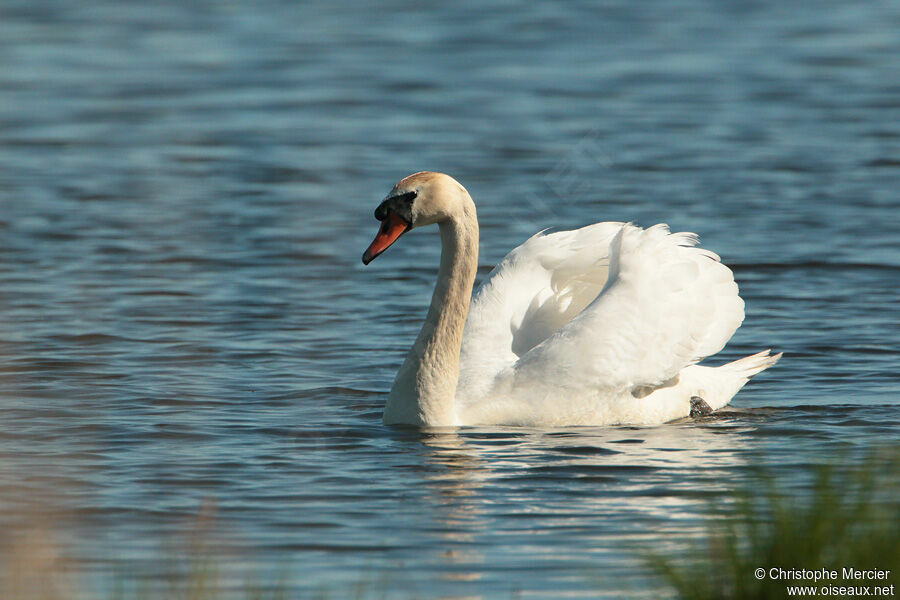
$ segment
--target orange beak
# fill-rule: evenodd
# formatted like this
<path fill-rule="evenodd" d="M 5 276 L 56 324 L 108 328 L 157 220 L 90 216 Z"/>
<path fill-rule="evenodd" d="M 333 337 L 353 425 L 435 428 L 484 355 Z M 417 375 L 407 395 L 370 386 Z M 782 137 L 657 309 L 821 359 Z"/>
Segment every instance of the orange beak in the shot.
<path fill-rule="evenodd" d="M 382 222 L 381 226 L 375 238 L 364 253 L 362 257 L 362 262 L 366 265 L 383 252 L 411 227 L 404 219 L 392 211 L 388 211 L 387 217 Z"/>

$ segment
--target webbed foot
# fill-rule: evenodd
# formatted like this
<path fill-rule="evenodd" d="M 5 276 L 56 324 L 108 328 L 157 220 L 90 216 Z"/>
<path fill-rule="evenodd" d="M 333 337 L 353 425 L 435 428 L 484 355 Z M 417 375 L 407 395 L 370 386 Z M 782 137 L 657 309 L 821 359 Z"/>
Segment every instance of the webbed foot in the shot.
<path fill-rule="evenodd" d="M 713 410 L 704 399 L 698 396 L 692 396 L 690 400 L 691 409 L 690 412 L 690 418 L 696 418 L 711 414 Z"/>

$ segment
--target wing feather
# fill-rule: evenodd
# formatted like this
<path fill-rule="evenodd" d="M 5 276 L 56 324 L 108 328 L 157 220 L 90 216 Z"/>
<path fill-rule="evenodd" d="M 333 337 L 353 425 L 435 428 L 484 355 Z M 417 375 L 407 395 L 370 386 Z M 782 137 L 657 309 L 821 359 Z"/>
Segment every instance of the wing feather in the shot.
<path fill-rule="evenodd" d="M 607 280 L 610 242 L 624 224 L 617 222 L 604 222 L 575 230 L 550 233 L 540 232 L 512 251 L 494 268 L 473 296 L 465 327 L 460 358 L 460 377 L 457 398 L 480 397 L 493 385 L 498 373 L 509 367 L 575 317 L 598 296 Z"/>
<path fill-rule="evenodd" d="M 743 320 L 743 305 L 731 272 L 714 253 L 695 247 L 698 238 L 693 234 L 670 233 L 664 224 L 644 230 L 631 225 L 620 226 L 610 245 L 609 276 L 601 292 L 589 305 L 498 375 L 498 383 L 521 389 L 528 386 L 604 390 L 618 392 L 662 384 L 677 376 L 682 369 L 721 349 Z"/>

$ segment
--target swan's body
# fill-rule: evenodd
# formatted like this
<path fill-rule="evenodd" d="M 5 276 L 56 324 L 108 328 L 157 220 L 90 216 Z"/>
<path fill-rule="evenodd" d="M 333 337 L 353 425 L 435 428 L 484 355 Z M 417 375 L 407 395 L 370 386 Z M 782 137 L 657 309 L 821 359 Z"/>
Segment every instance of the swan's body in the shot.
<path fill-rule="evenodd" d="M 743 304 L 730 270 L 713 253 L 697 248 L 694 234 L 670 233 L 664 224 L 645 229 L 622 223 L 598 223 L 578 230 L 536 235 L 504 257 L 472 297 L 471 292 L 477 266 L 478 228 L 474 202 L 463 187 L 447 175 L 425 172 L 412 175 L 399 182 L 375 212 L 383 227 L 362 258 L 367 264 L 410 228 L 437 223 L 441 232 L 442 252 L 437 282 L 425 323 L 397 375 L 385 406 L 384 423 L 439 426 L 489 424 L 545 426 L 622 424 L 659 424 L 690 415 L 692 398 L 700 397 L 714 410 L 725 406 L 750 377 L 775 363 L 781 357 L 764 352 L 715 368 L 695 364 L 720 350 L 743 321 Z"/>

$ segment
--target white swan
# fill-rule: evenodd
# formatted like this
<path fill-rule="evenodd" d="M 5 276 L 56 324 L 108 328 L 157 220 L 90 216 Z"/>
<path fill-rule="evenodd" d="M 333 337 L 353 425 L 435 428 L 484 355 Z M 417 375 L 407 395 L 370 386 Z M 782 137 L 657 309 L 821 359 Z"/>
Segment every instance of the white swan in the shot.
<path fill-rule="evenodd" d="M 438 426 L 496 424 L 542 426 L 622 424 L 659 424 L 690 415 L 693 411 L 721 409 L 752 376 L 774 364 L 782 354 L 770 355 L 768 350 L 715 368 L 694 364 L 720 350 L 744 319 L 743 304 L 730 270 L 711 252 L 695 247 L 697 236 L 689 233 L 670 233 L 664 224 L 645 229 L 618 222 L 597 223 L 577 230 L 535 235 L 507 255 L 471 297 L 477 265 L 478 227 L 475 206 L 465 188 L 448 175 L 423 171 L 400 180 L 374 212 L 382 227 L 362 258 L 366 265 L 408 230 L 437 223 L 441 234 L 442 252 L 437 282 L 425 322 L 396 377 L 386 403 L 384 423 Z"/>

